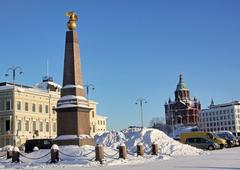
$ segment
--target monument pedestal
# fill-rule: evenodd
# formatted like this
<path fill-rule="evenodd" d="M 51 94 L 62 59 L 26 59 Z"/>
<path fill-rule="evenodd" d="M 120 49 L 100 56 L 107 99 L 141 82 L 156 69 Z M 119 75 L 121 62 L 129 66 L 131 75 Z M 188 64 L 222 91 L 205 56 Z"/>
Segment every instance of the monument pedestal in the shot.
<path fill-rule="evenodd" d="M 94 140 L 90 135 L 89 137 L 90 131 L 90 110 L 92 110 L 92 108 L 86 106 L 86 107 L 73 106 L 67 107 L 63 105 L 57 108 L 56 108 L 58 115 L 57 124 L 61 126 L 58 126 L 58 136 L 54 141 L 55 144 L 60 145 L 80 145 L 78 146 L 87 145 L 95 145 Z"/>

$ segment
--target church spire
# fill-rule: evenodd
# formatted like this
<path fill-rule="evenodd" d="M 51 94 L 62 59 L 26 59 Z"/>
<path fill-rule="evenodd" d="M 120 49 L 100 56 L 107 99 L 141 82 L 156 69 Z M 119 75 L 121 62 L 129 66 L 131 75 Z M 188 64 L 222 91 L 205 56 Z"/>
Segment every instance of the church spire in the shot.
<path fill-rule="evenodd" d="M 177 91 L 182 90 L 188 90 L 188 89 L 185 83 L 184 82 L 183 76 L 181 73 L 179 76 L 179 82 L 178 82 L 176 90 L 179 90 Z"/>
<path fill-rule="evenodd" d="M 210 107 L 214 106 L 215 104 L 213 99 L 212 97 Z"/>
<path fill-rule="evenodd" d="M 175 101 L 180 100 L 189 100 L 190 98 L 189 90 L 188 89 L 185 83 L 184 84 L 183 74 L 180 74 L 179 77 L 179 81 L 177 85 L 177 87 L 175 93 Z"/>

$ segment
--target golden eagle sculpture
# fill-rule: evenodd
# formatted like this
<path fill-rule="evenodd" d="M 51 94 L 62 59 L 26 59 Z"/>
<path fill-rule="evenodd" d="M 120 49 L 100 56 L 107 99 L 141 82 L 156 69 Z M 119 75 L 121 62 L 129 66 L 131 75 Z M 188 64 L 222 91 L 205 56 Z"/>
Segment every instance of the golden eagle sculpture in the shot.
<path fill-rule="evenodd" d="M 68 20 L 67 26 L 69 30 L 73 30 L 76 29 L 77 25 L 77 23 L 78 17 L 76 13 L 72 11 L 68 12 L 65 14 L 65 15 L 69 17 L 69 22 Z"/>

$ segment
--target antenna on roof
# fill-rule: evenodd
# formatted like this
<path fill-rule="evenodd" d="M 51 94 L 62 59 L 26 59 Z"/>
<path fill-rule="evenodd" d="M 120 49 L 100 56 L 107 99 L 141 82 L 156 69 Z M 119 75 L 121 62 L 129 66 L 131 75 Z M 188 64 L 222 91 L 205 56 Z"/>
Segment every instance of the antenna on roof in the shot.
<path fill-rule="evenodd" d="M 52 78 L 49 74 L 49 64 L 48 59 L 47 57 L 46 66 L 46 76 L 42 76 L 44 77 L 42 78 L 43 82 L 48 82 L 49 81 L 53 82 L 53 76 Z"/>
<path fill-rule="evenodd" d="M 49 75 L 49 68 L 48 57 L 47 59 L 46 68 L 47 66 L 46 70 L 47 72 L 46 71 L 48 77 Z"/>

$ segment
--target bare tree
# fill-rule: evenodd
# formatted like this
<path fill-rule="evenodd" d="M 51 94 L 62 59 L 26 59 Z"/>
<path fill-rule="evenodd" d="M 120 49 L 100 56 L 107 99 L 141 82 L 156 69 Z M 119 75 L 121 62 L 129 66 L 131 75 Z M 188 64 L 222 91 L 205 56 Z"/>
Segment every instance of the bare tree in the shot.
<path fill-rule="evenodd" d="M 158 129 L 162 131 L 168 135 L 172 132 L 172 130 L 171 126 L 170 126 L 165 123 L 165 119 L 163 118 L 158 117 L 154 117 L 149 123 L 151 128 L 153 128 Z"/>

